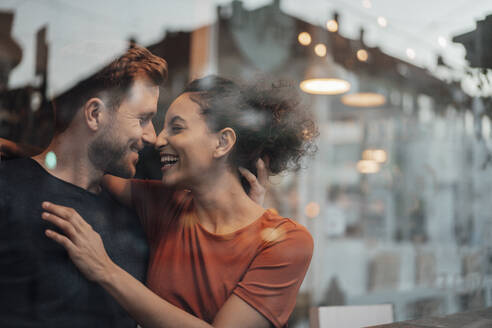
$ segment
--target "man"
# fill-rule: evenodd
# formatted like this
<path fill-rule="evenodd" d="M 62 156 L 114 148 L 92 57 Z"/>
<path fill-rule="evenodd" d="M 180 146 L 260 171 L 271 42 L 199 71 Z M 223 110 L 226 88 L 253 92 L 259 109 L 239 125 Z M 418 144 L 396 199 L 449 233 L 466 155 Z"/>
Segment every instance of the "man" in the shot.
<path fill-rule="evenodd" d="M 55 106 L 55 136 L 46 150 L 34 157 L 0 162 L 0 327 L 136 327 L 135 323 L 117 303 L 97 285 L 85 279 L 73 265 L 64 250 L 44 235 L 44 231 L 48 226 L 41 218 L 41 201 L 48 200 L 74 208 L 81 213 L 100 234 L 112 259 L 140 281 L 145 279 L 148 251 L 144 235 L 134 214 L 114 201 L 101 187 L 101 180 L 105 172 L 127 178 L 134 176 L 140 151 L 146 143 L 154 143 L 156 136 L 151 120 L 156 111 L 160 84 L 166 79 L 167 65 L 163 59 L 153 55 L 145 48 L 133 47 L 94 76 L 82 81 L 57 100 Z"/>

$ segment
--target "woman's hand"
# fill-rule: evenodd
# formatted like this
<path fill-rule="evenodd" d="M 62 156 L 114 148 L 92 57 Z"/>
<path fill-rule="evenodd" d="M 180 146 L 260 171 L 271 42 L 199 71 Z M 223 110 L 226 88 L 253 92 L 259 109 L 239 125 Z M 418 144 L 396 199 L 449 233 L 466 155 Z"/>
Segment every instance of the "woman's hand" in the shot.
<path fill-rule="evenodd" d="M 250 185 L 249 197 L 259 205 L 263 206 L 265 196 L 266 192 L 266 186 L 268 179 L 268 174 L 267 169 L 265 163 L 262 159 L 259 159 L 256 164 L 257 170 L 257 177 L 252 173 L 248 170 L 242 167 L 238 168 L 240 172 L 248 182 Z"/>
<path fill-rule="evenodd" d="M 108 280 L 116 266 L 109 257 L 105 250 L 101 237 L 74 209 L 47 202 L 42 202 L 42 208 L 46 211 L 41 214 L 43 219 L 52 223 L 63 231 L 65 235 L 61 234 L 49 229 L 45 230 L 46 236 L 54 240 L 65 248 L 73 262 L 88 279 L 97 282 L 103 282 Z"/>
<path fill-rule="evenodd" d="M 15 143 L 9 140 L 2 138 L 0 138 L 0 159 L 5 159 L 9 158 L 18 157 L 17 156 L 19 152 L 19 146 Z"/>
<path fill-rule="evenodd" d="M 0 159 L 9 159 L 21 157 L 27 157 L 35 155 L 42 152 L 42 149 L 38 147 L 16 143 L 7 139 L 0 138 Z"/>

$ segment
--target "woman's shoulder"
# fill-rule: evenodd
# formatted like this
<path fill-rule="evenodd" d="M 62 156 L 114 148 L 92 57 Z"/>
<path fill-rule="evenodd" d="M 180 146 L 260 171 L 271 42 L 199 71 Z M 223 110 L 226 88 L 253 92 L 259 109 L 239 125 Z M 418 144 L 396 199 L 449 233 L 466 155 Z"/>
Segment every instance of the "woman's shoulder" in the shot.
<path fill-rule="evenodd" d="M 308 251 L 312 252 L 313 246 L 314 244 L 312 236 L 306 227 L 293 219 L 281 216 L 273 209 L 268 209 L 265 214 L 263 221 L 264 228 L 262 230 L 262 237 L 264 241 L 275 243 L 281 243 L 285 246 L 290 245 L 294 247 L 299 247 L 304 248 Z"/>

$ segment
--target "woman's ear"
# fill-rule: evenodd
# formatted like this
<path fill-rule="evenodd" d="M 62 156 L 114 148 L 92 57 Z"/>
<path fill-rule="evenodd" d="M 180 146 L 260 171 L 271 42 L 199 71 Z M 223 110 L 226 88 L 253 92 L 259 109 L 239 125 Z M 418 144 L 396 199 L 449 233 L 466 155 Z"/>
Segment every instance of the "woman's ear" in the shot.
<path fill-rule="evenodd" d="M 215 150 L 214 155 L 215 158 L 219 158 L 224 156 L 228 154 L 233 148 L 236 142 L 236 135 L 235 131 L 231 128 L 228 127 L 221 130 L 217 133 L 218 141 L 217 146 Z"/>
<path fill-rule="evenodd" d="M 88 100 L 84 105 L 83 110 L 85 121 L 90 130 L 97 131 L 101 123 L 102 118 L 104 114 L 105 106 L 104 102 L 98 97 L 95 97 Z"/>

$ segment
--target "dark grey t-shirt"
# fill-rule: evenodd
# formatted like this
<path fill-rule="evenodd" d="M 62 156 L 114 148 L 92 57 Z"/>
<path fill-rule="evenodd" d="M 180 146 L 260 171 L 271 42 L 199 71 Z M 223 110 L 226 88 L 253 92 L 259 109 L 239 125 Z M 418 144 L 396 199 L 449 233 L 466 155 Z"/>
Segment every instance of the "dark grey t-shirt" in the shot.
<path fill-rule="evenodd" d="M 96 195 L 76 186 L 56 178 L 45 171 L 38 163 L 31 159 L 18 159 L 0 163 L 0 327 L 136 327 L 135 321 L 98 285 L 85 279 L 71 261 L 66 252 L 61 246 L 44 235 L 44 230 L 52 225 L 41 219 L 41 203 L 46 200 L 58 204 L 74 208 L 101 236 L 107 251 L 112 260 L 140 281 L 145 280 L 148 258 L 148 248 L 144 234 L 135 213 L 117 203 L 106 191 Z"/>

